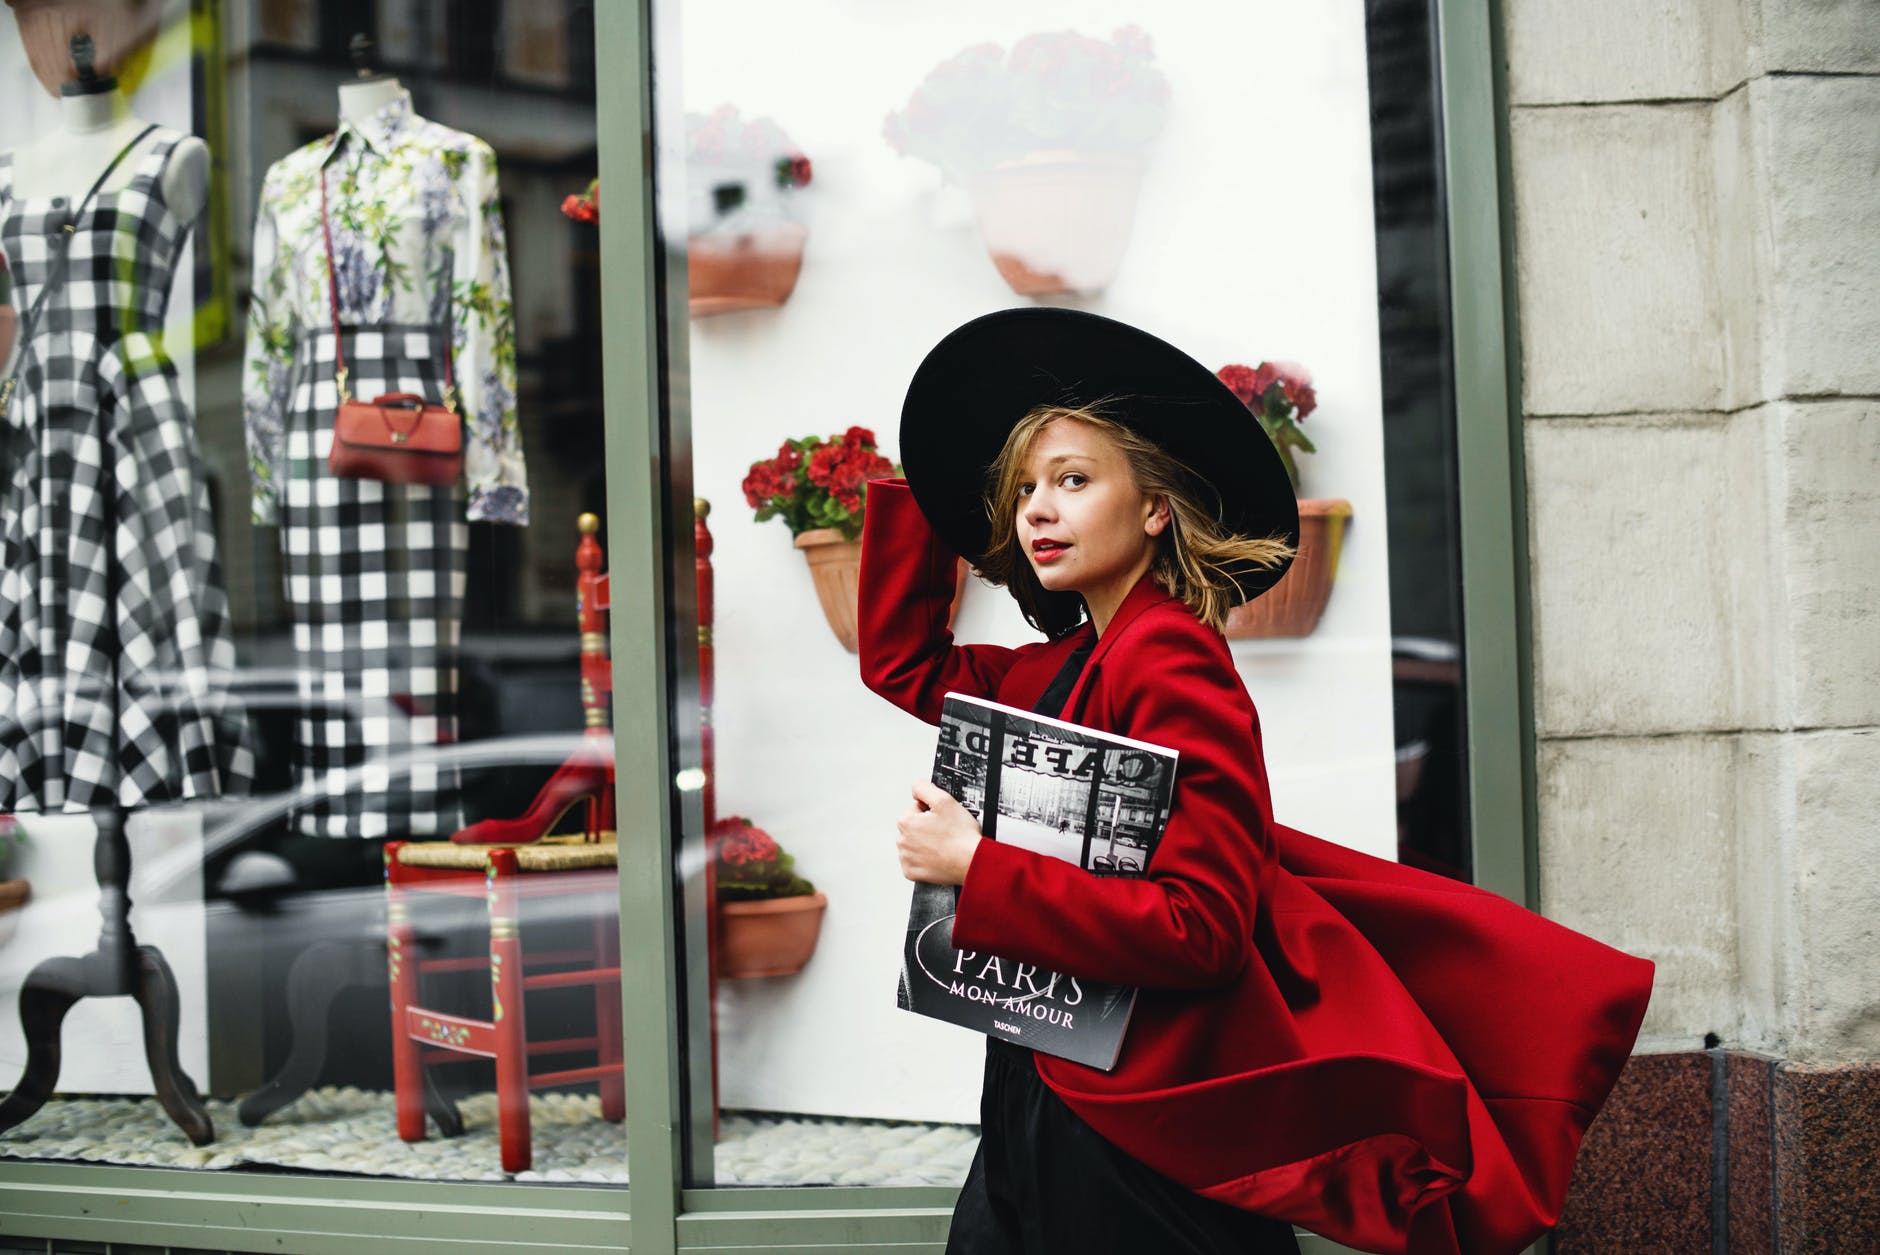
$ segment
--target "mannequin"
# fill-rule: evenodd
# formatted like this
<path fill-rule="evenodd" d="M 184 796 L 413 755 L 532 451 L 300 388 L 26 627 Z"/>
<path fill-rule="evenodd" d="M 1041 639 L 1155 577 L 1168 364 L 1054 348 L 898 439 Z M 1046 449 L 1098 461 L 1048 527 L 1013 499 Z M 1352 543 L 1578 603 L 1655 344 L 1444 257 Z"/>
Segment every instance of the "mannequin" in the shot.
<path fill-rule="evenodd" d="M 198 1092 L 177 1061 L 177 984 L 160 950 L 138 943 L 129 923 L 127 812 L 142 806 L 187 802 L 244 788 L 254 768 L 241 712 L 223 700 L 222 681 L 236 666 L 206 484 L 188 407 L 161 335 L 170 291 L 193 222 L 206 204 L 208 153 L 200 140 L 132 118 L 114 78 L 95 73 L 90 17 L 104 24 L 137 10 L 31 5 L 13 4 L 42 84 L 62 73 L 43 36 L 63 22 L 72 24 L 58 133 L 14 156 L 0 156 L 0 241 L 14 262 L 15 304 L 40 311 L 9 380 L 7 418 L 19 450 L 0 486 L 0 543 L 8 558 L 0 583 L 0 802 L 20 811 L 90 811 L 98 831 L 93 854 L 103 920 L 96 948 L 86 955 L 53 957 L 33 968 L 20 992 L 20 1015 L 29 1053 L 24 1073 L 0 1107 L 0 1130 L 30 1117 L 57 1086 L 61 1022 L 73 1003 L 87 997 L 133 996 L 143 1014 L 147 1056 L 159 1101 L 194 1144 L 210 1141 L 214 1131 Z M 67 261 L 112 258 L 112 284 L 69 282 Z M 114 536 L 111 547 L 74 544 L 87 535 Z M 109 677 L 109 684 L 69 684 L 71 676 Z"/>
<path fill-rule="evenodd" d="M 85 194 L 95 178 L 147 123 L 132 114 L 113 72 L 134 45 L 155 34 L 136 4 L 121 5 L 121 14 L 103 6 L 53 8 L 45 4 L 13 3 L 23 42 L 46 91 L 60 98 L 60 129 L 14 151 L 14 185 L 18 195 L 30 198 L 62 197 L 74 202 Z M 194 221 L 206 203 L 209 166 L 208 146 L 193 136 L 180 142 L 166 167 L 162 181 L 164 194 L 174 212 L 185 221 Z M 135 176 L 135 151 L 115 170 L 99 192 L 106 194 L 123 190 Z M 80 31 L 98 40 L 94 57 L 66 53 L 71 35 Z"/>
<path fill-rule="evenodd" d="M 276 526 L 302 693 L 319 702 L 375 703 L 396 694 L 403 718 L 344 721 L 321 716 L 317 703 L 296 724 L 294 777 L 303 794 L 290 823 L 300 836 L 370 839 L 448 835 L 462 826 L 461 788 L 453 770 L 363 771 L 377 758 L 428 754 L 456 739 L 459 655 L 470 523 L 528 524 L 528 487 L 516 408 L 515 335 L 495 151 L 485 140 L 416 114 L 410 92 L 371 65 L 369 39 L 352 43 L 356 74 L 337 87 L 339 118 L 335 131 L 283 156 L 268 169 L 256 206 L 243 386 L 255 524 Z M 401 392 L 454 403 L 463 425 L 463 474 L 456 485 L 430 486 L 333 475 L 329 462 L 342 356 L 355 399 Z M 399 230 L 381 233 L 361 224 L 397 221 Z"/>
<path fill-rule="evenodd" d="M 349 54 L 358 76 L 357 81 L 343 84 L 338 88 L 339 118 L 362 131 L 372 143 L 383 146 L 386 138 L 381 118 L 376 117 L 384 107 L 400 100 L 406 93 L 397 77 L 379 73 L 374 57 L 374 44 L 370 36 L 356 32 L 349 42 Z"/>
<path fill-rule="evenodd" d="M 386 105 L 398 100 L 405 91 L 397 77 L 379 76 L 352 83 L 343 83 L 338 89 L 339 117 L 366 132 L 376 142 L 383 142 L 383 136 L 378 130 L 374 116 Z"/>
<path fill-rule="evenodd" d="M 110 83 L 106 89 L 60 96 L 60 130 L 14 151 L 15 186 L 21 196 L 31 198 L 63 197 L 72 203 L 84 195 L 101 170 L 149 123 L 133 114 L 113 79 L 94 79 L 94 83 Z M 181 220 L 194 221 L 206 203 L 209 179 L 209 153 L 205 143 L 192 135 L 178 144 L 161 177 L 165 198 Z M 101 195 L 123 190 L 136 175 L 136 151 L 113 171 L 101 190 Z M 158 140 L 154 135 L 143 140 L 145 148 Z M 66 88 L 80 87 L 75 81 Z"/>

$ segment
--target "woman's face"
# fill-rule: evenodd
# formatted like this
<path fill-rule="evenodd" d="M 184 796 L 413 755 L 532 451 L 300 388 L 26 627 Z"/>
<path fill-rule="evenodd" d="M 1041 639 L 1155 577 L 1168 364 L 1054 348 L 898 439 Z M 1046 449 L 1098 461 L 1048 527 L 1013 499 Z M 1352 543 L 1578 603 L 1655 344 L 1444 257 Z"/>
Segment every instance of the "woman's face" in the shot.
<path fill-rule="evenodd" d="M 1068 417 L 1051 422 L 1034 440 L 1024 462 L 1017 507 L 1016 535 L 1042 586 L 1052 592 L 1075 592 L 1083 595 L 1099 632 L 1153 560 L 1155 539 L 1167 525 L 1167 505 L 1144 494 L 1137 486 L 1123 451 L 1104 432 Z"/>

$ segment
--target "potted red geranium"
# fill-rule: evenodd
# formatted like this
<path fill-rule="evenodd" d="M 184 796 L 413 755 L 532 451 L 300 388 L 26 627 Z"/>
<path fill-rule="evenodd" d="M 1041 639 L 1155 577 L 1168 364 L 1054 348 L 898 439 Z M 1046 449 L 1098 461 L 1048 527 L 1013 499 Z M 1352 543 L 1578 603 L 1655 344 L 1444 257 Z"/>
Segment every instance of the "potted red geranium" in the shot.
<path fill-rule="evenodd" d="M 792 293 L 800 272 L 808 231 L 797 202 L 800 191 L 812 182 L 812 162 L 774 120 L 766 117 L 742 118 L 735 106 L 725 103 L 709 114 L 687 113 L 687 152 L 689 311 L 692 317 L 781 306 Z"/>
<path fill-rule="evenodd" d="M 728 816 L 711 825 L 709 836 L 718 910 L 717 968 L 720 978 L 790 975 L 802 969 L 815 949 L 827 897 L 794 870 L 794 860 L 771 835 L 742 816 Z"/>
<path fill-rule="evenodd" d="M 971 195 L 981 237 L 999 273 L 1014 291 L 1024 296 L 1099 292 L 1114 279 L 1126 248 L 1147 156 L 1162 127 L 1170 95 L 1167 78 L 1156 65 L 1153 43 L 1145 32 L 1132 24 L 1103 39 L 1065 30 L 1032 33 L 1007 50 L 988 42 L 969 47 L 932 68 L 903 107 L 884 119 L 883 136 L 898 153 L 928 161 Z"/>
<path fill-rule="evenodd" d="M 847 651 L 857 652 L 857 594 L 861 535 L 867 480 L 899 474 L 898 467 L 877 451 L 875 434 L 867 428 L 852 426 L 843 434 L 785 440 L 773 458 L 752 463 L 741 487 L 759 522 L 778 517 L 787 525 L 809 565 L 826 619 Z"/>
<path fill-rule="evenodd" d="M 1338 563 L 1345 527 L 1354 512 L 1348 499 L 1299 498 L 1300 532 L 1298 551 L 1291 567 L 1276 585 L 1259 598 L 1230 612 L 1224 633 L 1230 637 L 1302 637 L 1313 632 L 1329 598 Z M 1317 399 L 1310 374 L 1304 367 L 1292 362 L 1261 362 L 1257 368 L 1234 363 L 1217 370 L 1217 376 L 1248 406 L 1276 446 L 1297 494 L 1301 485 L 1296 453 L 1316 453 L 1315 446 L 1299 424 L 1316 409 Z"/>

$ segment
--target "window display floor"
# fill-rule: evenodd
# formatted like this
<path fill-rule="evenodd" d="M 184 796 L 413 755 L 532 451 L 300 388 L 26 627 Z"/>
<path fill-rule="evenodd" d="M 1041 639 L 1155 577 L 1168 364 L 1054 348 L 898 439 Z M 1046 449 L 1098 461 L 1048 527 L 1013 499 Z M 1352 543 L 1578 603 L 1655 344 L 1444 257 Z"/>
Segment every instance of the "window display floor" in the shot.
<path fill-rule="evenodd" d="M 53 1100 L 20 1126 L 0 1136 L 0 1156 L 206 1169 L 267 1168 L 458 1181 L 525 1181 L 624 1185 L 627 1181 L 625 1127 L 601 1120 L 597 1096 L 553 1093 L 530 1096 L 535 1167 L 511 1177 L 497 1169 L 496 1096 L 487 1092 L 458 1099 L 466 1128 L 463 1137 L 406 1144 L 396 1136 L 391 1093 L 326 1087 L 315 1089 L 252 1130 L 238 1123 L 234 1101 L 208 1101 L 218 1140 L 202 1148 L 189 1145 L 153 1097 Z M 957 1185 L 963 1180 L 979 1138 L 976 1127 L 729 1112 L 722 1116 L 715 1160 L 719 1185 Z"/>

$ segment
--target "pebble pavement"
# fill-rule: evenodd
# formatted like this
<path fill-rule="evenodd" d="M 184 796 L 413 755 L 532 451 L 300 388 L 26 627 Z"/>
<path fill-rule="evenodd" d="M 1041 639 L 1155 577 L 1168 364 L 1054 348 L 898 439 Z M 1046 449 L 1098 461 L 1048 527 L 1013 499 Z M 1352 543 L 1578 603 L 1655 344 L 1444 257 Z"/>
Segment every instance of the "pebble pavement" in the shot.
<path fill-rule="evenodd" d="M 0 1156 L 206 1169 L 273 1166 L 312 1171 L 459 1181 L 527 1181 L 624 1185 L 627 1181 L 625 1126 L 603 1121 L 595 1095 L 546 1093 L 530 1096 L 535 1167 L 512 1176 L 498 1169 L 495 1095 L 487 1092 L 458 1100 L 467 1131 L 460 1137 L 406 1144 L 396 1136 L 391 1094 L 326 1086 L 309 1092 L 253 1130 L 238 1123 L 233 1102 L 207 1102 L 218 1139 L 204 1148 L 189 1145 L 153 1098 L 77 1098 L 48 1102 L 32 1119 L 0 1136 Z M 722 1114 L 715 1158 L 718 1185 L 957 1185 L 963 1180 L 979 1138 L 974 1127 L 735 1112 Z"/>

